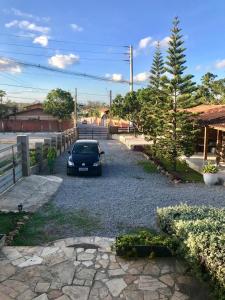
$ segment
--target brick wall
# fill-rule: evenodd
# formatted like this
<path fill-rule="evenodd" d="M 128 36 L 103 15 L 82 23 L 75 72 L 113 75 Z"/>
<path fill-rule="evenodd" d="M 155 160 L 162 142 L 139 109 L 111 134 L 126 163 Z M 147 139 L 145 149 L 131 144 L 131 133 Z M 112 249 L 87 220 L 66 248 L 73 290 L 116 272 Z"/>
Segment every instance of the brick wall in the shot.
<path fill-rule="evenodd" d="M 65 120 L 61 122 L 60 122 L 56 120 L 0 120 L 0 132 L 42 132 L 40 131 L 47 132 L 64 131 L 66 130 L 74 127 L 73 121 L 71 120 Z"/>

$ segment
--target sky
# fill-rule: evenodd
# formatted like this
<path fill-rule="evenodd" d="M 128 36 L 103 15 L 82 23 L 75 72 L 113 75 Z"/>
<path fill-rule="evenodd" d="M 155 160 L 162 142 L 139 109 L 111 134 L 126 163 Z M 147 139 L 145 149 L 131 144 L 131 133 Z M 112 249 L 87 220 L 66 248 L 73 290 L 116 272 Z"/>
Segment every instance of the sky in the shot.
<path fill-rule="evenodd" d="M 121 80 L 129 80 L 128 46 L 132 45 L 134 49 L 134 90 L 146 86 L 156 42 L 160 41 L 163 54 L 165 57 L 173 18 L 178 15 L 185 41 L 187 64 L 187 72 L 195 75 L 194 80 L 198 83 L 202 75 L 209 71 L 216 74 L 218 78 L 225 77 L 225 0 L 156 0 L 141 0 L 137 1 L 125 0 L 63 0 L 46 1 L 42 0 L 0 0 L 0 88 L 7 92 L 7 99 L 19 102 L 26 102 L 43 101 L 48 91 L 54 88 L 61 88 L 73 92 L 77 88 L 79 102 L 84 103 L 88 101 L 101 101 L 109 103 L 109 91 L 112 90 L 113 98 L 119 93 L 124 94 L 130 90 L 127 82 L 120 83 Z M 48 71 L 19 64 L 19 62 L 50 67 L 62 71 L 69 71 L 94 75 L 112 80 L 107 82 L 88 78 Z"/>

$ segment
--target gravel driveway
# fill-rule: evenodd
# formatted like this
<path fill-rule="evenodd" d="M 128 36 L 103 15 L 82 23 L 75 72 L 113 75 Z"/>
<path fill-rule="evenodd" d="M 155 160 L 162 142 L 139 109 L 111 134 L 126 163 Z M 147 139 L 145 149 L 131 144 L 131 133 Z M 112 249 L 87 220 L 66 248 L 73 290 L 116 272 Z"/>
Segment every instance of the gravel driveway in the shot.
<path fill-rule="evenodd" d="M 103 172 L 103 177 L 67 177 L 65 165 L 66 165 L 67 153 L 59 158 L 56 169 L 57 175 L 61 177 L 63 181 L 57 193 L 53 199 L 53 203 L 63 211 L 74 211 L 84 210 L 100 219 L 101 227 L 96 229 L 93 225 L 93 235 L 107 236 L 111 237 L 136 227 L 149 227 L 155 225 L 156 208 L 186 202 L 190 204 L 202 204 L 218 206 L 224 206 L 225 200 L 225 188 L 220 186 L 209 188 L 202 184 L 181 184 L 175 185 L 168 180 L 165 176 L 155 173 L 151 174 L 145 172 L 142 167 L 138 165 L 138 161 L 145 159 L 141 153 L 129 151 L 124 145 L 114 140 L 100 141 L 102 148 L 105 152 Z M 71 232 L 64 235 L 83 235 L 82 230 L 78 232 L 71 227 Z"/>

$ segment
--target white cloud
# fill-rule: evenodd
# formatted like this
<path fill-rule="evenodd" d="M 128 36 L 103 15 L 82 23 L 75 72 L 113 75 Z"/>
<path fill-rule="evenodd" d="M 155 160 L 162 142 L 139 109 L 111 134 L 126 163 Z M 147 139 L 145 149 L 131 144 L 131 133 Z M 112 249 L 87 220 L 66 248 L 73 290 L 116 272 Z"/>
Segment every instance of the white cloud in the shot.
<path fill-rule="evenodd" d="M 114 81 L 122 81 L 123 79 L 123 75 L 119 73 L 115 73 L 111 74 L 108 73 L 104 76 L 107 78 Z"/>
<path fill-rule="evenodd" d="M 169 44 L 170 39 L 171 40 L 169 36 L 164 37 L 162 40 L 158 41 L 160 42 L 160 46 L 163 48 L 167 48 Z"/>
<path fill-rule="evenodd" d="M 5 24 L 6 29 L 7 28 L 10 28 L 18 25 L 18 20 L 14 20 L 10 22 Z"/>
<path fill-rule="evenodd" d="M 225 68 L 225 59 L 221 59 L 223 60 L 218 60 L 215 65 L 216 68 L 219 69 Z"/>
<path fill-rule="evenodd" d="M 75 31 L 78 32 L 82 32 L 83 31 L 83 27 L 82 27 L 78 25 L 73 23 L 74 24 L 70 24 L 71 28 Z"/>
<path fill-rule="evenodd" d="M 7 72 L 15 74 L 16 73 L 21 73 L 22 71 L 22 70 L 21 66 L 17 63 L 6 58 L 2 57 L 0 57 L 0 72 Z"/>
<path fill-rule="evenodd" d="M 141 52 L 146 50 L 150 48 L 150 47 L 154 47 L 157 46 L 158 42 L 158 41 L 149 36 L 144 38 L 139 41 L 138 46 L 135 50 L 134 48 L 134 56 L 136 56 L 140 54 Z M 170 40 L 170 37 L 168 36 L 165 37 L 159 41 L 161 48 L 167 48 Z"/>
<path fill-rule="evenodd" d="M 57 54 L 48 59 L 49 64 L 53 66 L 61 69 L 65 69 L 68 66 L 73 65 L 73 64 L 78 62 L 79 60 L 79 56 L 77 55 L 71 54 L 65 55 L 59 54 Z"/>
<path fill-rule="evenodd" d="M 44 35 L 43 35 L 36 37 L 33 41 L 34 44 L 39 44 L 44 47 L 46 47 L 48 44 L 48 36 Z"/>
<path fill-rule="evenodd" d="M 134 77 L 134 81 L 137 82 L 143 82 L 148 80 L 150 75 L 149 72 L 143 72 L 136 74 Z"/>
<path fill-rule="evenodd" d="M 153 41 L 152 37 L 149 36 L 149 37 L 144 38 L 139 41 L 139 49 L 144 49 L 148 47 L 152 44 L 152 39 Z"/>
<path fill-rule="evenodd" d="M 32 19 L 38 21 L 43 21 L 47 22 L 51 19 L 48 17 L 41 17 L 25 12 L 24 12 L 20 10 L 15 8 L 10 8 L 12 9 L 4 9 L 3 12 L 7 14 L 12 14 L 19 17 L 23 17 Z"/>
<path fill-rule="evenodd" d="M 25 20 L 20 21 L 18 20 L 14 20 L 10 22 L 5 24 L 6 29 L 7 28 L 16 27 L 23 30 L 31 31 L 35 32 L 39 32 L 43 34 L 48 34 L 50 32 L 50 28 L 48 27 L 40 26 Z"/>

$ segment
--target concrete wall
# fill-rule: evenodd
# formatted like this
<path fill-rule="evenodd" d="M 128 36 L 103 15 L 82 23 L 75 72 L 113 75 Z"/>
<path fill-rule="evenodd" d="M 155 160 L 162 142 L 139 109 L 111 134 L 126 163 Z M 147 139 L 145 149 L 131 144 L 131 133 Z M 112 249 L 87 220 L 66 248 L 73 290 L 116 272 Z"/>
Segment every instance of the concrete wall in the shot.
<path fill-rule="evenodd" d="M 65 120 L 61 122 L 54 120 L 5 120 L 5 119 L 0 121 L 0 132 L 43 132 L 41 131 L 50 132 L 55 132 L 64 131 L 68 129 L 73 128 L 74 125 L 72 120 Z"/>

